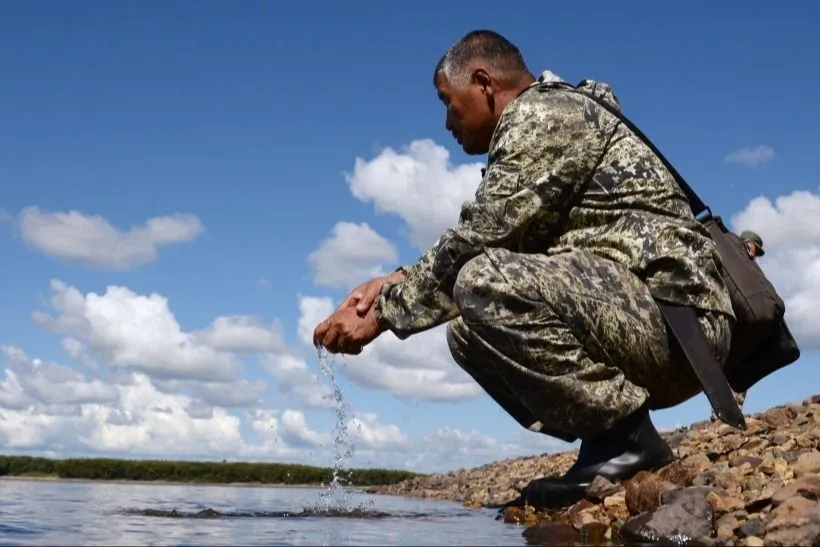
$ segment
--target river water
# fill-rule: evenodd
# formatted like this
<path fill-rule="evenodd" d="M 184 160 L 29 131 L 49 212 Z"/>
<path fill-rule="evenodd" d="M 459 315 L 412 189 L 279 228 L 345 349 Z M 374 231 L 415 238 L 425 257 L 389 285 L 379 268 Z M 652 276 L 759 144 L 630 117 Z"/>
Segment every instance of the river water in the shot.
<path fill-rule="evenodd" d="M 203 486 L 101 482 L 33 480 L 0 480 L 0 545 L 308 545 L 525 545 L 521 527 L 494 521 L 496 511 L 466 509 L 455 503 L 353 493 L 345 495 L 344 503 L 349 507 L 363 507 L 363 517 L 345 516 L 345 511 L 310 513 L 315 508 L 327 507 L 327 492 L 321 489 L 226 486 Z M 196 512 L 211 508 L 221 515 L 208 518 L 191 518 Z M 174 509 L 180 517 L 161 516 Z"/>

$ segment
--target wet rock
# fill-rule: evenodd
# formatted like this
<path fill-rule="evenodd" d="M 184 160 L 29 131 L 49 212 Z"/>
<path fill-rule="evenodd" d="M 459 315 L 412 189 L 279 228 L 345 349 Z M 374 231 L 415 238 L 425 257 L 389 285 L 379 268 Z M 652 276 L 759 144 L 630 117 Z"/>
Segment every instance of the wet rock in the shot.
<path fill-rule="evenodd" d="M 503 513 L 503 521 L 508 524 L 512 524 L 535 525 L 539 520 L 534 508 L 530 506 L 524 507 L 510 507 L 505 509 Z"/>
<path fill-rule="evenodd" d="M 653 543 L 672 542 L 678 545 L 700 543 L 705 538 L 712 537 L 714 530 L 714 514 L 711 506 L 701 491 L 687 489 L 680 492 L 674 499 L 672 503 L 630 519 L 621 529 L 622 538 L 638 542 Z"/>
<path fill-rule="evenodd" d="M 609 542 L 612 538 L 611 527 L 601 522 L 587 523 L 580 530 L 580 540 L 583 545 L 602 545 Z"/>
<path fill-rule="evenodd" d="M 580 543 L 581 539 L 581 533 L 571 526 L 565 524 L 555 523 L 539 523 L 538 525 L 530 527 L 524 530 L 523 535 L 528 545 L 571 545 Z"/>

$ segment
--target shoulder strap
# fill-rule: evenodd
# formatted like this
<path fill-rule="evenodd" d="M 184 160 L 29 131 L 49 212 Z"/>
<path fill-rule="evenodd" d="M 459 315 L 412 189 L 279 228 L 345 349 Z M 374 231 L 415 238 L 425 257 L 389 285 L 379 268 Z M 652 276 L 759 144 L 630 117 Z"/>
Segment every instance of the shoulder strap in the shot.
<path fill-rule="evenodd" d="M 712 218 L 712 214 L 711 210 L 700 198 L 660 151 L 655 146 L 653 142 L 646 137 L 644 133 L 619 111 L 604 102 L 590 93 L 587 93 L 569 84 L 564 84 L 568 89 L 579 93 L 593 100 L 599 105 L 621 121 L 626 126 L 651 149 L 669 171 L 686 196 L 695 217 L 699 217 L 706 212 L 704 219 Z"/>

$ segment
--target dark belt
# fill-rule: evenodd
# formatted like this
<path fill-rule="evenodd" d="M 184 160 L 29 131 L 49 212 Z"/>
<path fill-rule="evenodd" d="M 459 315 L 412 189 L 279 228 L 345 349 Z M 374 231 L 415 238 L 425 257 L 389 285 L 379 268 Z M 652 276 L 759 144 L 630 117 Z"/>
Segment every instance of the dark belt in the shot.
<path fill-rule="evenodd" d="M 672 338 L 676 340 L 682 351 L 701 383 L 704 391 L 717 417 L 722 421 L 744 431 L 747 427 L 744 416 L 737 403 L 725 374 L 712 351 L 698 319 L 695 309 L 690 307 L 674 305 L 656 300 L 670 332 Z"/>

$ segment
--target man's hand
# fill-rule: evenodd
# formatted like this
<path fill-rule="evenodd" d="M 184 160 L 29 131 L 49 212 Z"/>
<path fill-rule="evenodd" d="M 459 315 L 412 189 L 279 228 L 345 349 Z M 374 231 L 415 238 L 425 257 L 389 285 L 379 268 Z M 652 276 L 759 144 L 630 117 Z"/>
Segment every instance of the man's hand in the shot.
<path fill-rule="evenodd" d="M 376 299 L 382 287 L 385 282 L 400 282 L 404 280 L 404 274 L 401 272 L 395 272 L 389 275 L 378 277 L 361 284 L 352 291 L 342 302 L 337 310 L 355 306 L 357 312 L 361 317 L 368 313 Z"/>
<path fill-rule="evenodd" d="M 339 309 L 315 328 L 313 339 L 314 346 L 326 348 L 330 353 L 343 353 L 355 355 L 361 353 L 362 349 L 380 335 L 382 330 L 379 326 L 375 310 L 372 306 L 364 315 L 360 315 L 355 307 L 350 306 Z"/>

